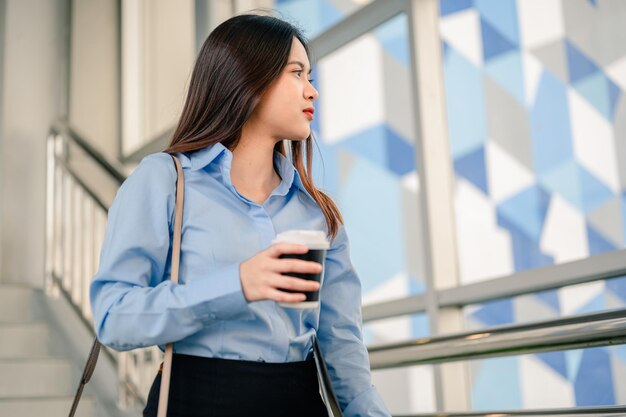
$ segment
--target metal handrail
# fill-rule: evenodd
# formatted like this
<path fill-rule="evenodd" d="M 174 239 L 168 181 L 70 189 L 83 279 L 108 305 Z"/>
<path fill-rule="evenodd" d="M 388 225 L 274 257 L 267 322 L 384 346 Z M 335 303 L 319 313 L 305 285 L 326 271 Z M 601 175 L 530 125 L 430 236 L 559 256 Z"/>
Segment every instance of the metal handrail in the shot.
<path fill-rule="evenodd" d="M 127 155 L 122 155 L 121 159 L 123 163 L 137 163 L 144 157 L 152 153 L 160 152 L 167 148 L 176 128 L 172 127 L 167 129 L 162 133 L 149 140 L 137 149 Z"/>
<path fill-rule="evenodd" d="M 59 121 L 50 127 L 48 138 L 48 158 L 46 248 L 46 267 L 47 293 L 56 296 L 61 295 L 67 300 L 89 332 L 95 336 L 88 301 L 88 286 L 97 269 L 99 248 L 104 237 L 104 230 L 101 226 L 105 222 L 109 206 L 72 166 L 70 147 L 77 146 L 111 178 L 119 187 L 126 178 L 123 165 L 116 161 L 111 161 L 91 145 L 64 121 Z M 118 370 L 118 405 L 125 409 L 132 404 L 145 404 L 145 396 L 158 366 L 160 352 L 156 346 L 127 352 L 117 352 L 108 348 L 102 349 Z M 97 223 L 96 215 L 103 219 Z"/>
<path fill-rule="evenodd" d="M 579 417 L 581 416 L 590 417 L 613 417 L 626 416 L 626 406 L 594 406 L 592 407 L 560 408 L 546 409 L 512 410 L 496 410 L 469 412 L 431 413 L 424 413 L 405 415 L 396 415 L 393 417 L 510 417 L 537 416 Z"/>
<path fill-rule="evenodd" d="M 368 346 L 370 361 L 372 369 L 381 369 L 426 364 L 431 364 L 492 357 L 609 345 L 626 343 L 626 309 L 621 309 L 539 322 L 492 327 L 475 331 L 418 339 L 407 342 Z M 412 416 L 448 416 L 452 417 L 496 415 L 500 416 L 551 415 L 616 415 L 626 411 L 626 407 L 612 407 L 541 410 L 530 410 L 432 414 L 417 414 Z M 122 168 L 114 162 L 109 161 L 68 126 L 58 123 L 50 130 L 51 136 L 60 135 L 78 145 L 113 177 L 123 182 L 125 178 Z M 82 188 L 101 209 L 107 210 L 106 206 L 97 196 L 61 158 L 55 155 L 54 162 L 60 164 L 64 172 L 75 180 L 77 185 Z M 122 380 L 122 386 L 126 387 L 129 395 L 138 397 L 137 387 L 127 380 Z M 54 282 L 62 288 L 63 279 L 53 274 Z M 71 300 L 71 294 L 67 291 L 63 291 L 65 297 Z M 112 359 L 117 362 L 116 356 L 111 355 Z M 80 313 L 80 307 L 75 310 Z"/>
<path fill-rule="evenodd" d="M 86 153 L 115 179 L 121 184 L 126 178 L 124 171 L 124 167 L 116 161 L 113 161 L 106 157 L 86 140 L 73 128 L 66 121 L 58 120 L 50 127 L 49 135 L 62 135 L 62 136 L 78 146 Z"/>
<path fill-rule="evenodd" d="M 598 313 L 593 313 L 552 320 L 516 325 L 499 326 L 467 332 L 429 338 L 421 338 L 406 342 L 380 345 L 368 347 L 372 369 L 378 369 L 459 361 L 466 360 L 544 352 L 622 344 L 626 344 L 626 309 L 617 309 Z"/>
<path fill-rule="evenodd" d="M 609 311 L 572 316 L 564 318 L 514 325 L 495 326 L 470 332 L 465 332 L 429 338 L 416 339 L 412 341 L 374 346 L 368 346 L 371 369 L 382 369 L 470 360 L 564 350 L 626 344 L 626 309 L 617 309 Z M 466 412 L 428 413 L 405 415 L 394 415 L 394 417 L 494 417 L 517 416 L 626 416 L 626 404 L 617 406 L 583 407 L 525 410 L 497 410 Z"/>
<path fill-rule="evenodd" d="M 626 275 L 626 249 L 596 255 L 592 257 L 560 264 L 518 272 L 513 274 L 484 281 L 436 291 L 436 297 L 440 308 L 459 307 L 506 298 L 535 293 L 542 291 L 562 288 L 566 286 L 587 283 Z M 426 312 L 426 297 L 422 293 L 397 300 L 390 300 L 368 305 L 363 307 L 363 320 L 366 322 L 404 315 Z"/>

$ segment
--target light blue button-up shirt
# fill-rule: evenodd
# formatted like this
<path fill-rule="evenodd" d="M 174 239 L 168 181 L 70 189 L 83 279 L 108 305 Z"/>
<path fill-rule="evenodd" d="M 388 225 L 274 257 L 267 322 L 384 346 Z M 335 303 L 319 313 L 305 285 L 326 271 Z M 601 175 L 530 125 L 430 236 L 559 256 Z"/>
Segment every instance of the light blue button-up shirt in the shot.
<path fill-rule="evenodd" d="M 241 195 L 232 184 L 230 174 L 232 153 L 219 143 L 189 154 L 177 153 L 183 167 L 185 186 L 179 282 L 177 286 L 170 282 L 172 237 L 177 173 L 171 156 L 165 153 L 155 153 L 144 158 L 119 189 L 110 210 L 98 271 L 91 284 L 90 297 L 97 335 L 101 343 L 119 351 L 157 345 L 163 350 L 166 343 L 174 342 L 174 352 L 206 357 L 273 362 L 303 361 L 311 348 L 311 335 L 316 333 L 345 416 L 390 416 L 372 384 L 367 351 L 363 344 L 361 324 L 361 287 L 359 278 L 350 261 L 348 237 L 343 224 L 328 250 L 320 295 L 320 308 L 300 309 L 285 308 L 270 300 L 247 302 L 243 295 L 239 273 L 239 264 L 269 247 L 278 233 L 291 229 L 328 230 L 323 213 L 304 187 L 292 163 L 280 153 L 274 152 L 274 163 L 282 180 L 262 206 Z"/>

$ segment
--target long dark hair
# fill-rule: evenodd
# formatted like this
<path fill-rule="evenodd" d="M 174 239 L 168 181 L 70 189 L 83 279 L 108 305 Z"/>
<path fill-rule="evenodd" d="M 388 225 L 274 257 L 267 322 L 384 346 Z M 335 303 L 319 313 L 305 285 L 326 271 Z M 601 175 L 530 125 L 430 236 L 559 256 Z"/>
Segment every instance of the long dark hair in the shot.
<path fill-rule="evenodd" d="M 241 137 L 242 128 L 260 101 L 261 96 L 280 75 L 288 60 L 294 36 L 303 44 L 308 56 L 309 50 L 306 40 L 301 31 L 291 24 L 275 17 L 265 15 L 245 14 L 233 17 L 223 22 L 212 31 L 204 43 L 196 60 L 182 113 L 166 152 L 172 154 L 178 152 L 193 152 L 219 142 L 231 151 L 235 149 Z M 312 177 L 312 138 L 312 133 L 304 142 L 306 146 L 306 170 L 303 163 L 303 142 L 289 140 L 292 163 L 297 170 L 306 189 L 315 200 L 323 212 L 328 226 L 328 237 L 334 238 L 343 220 L 338 208 L 331 198 L 315 187 Z M 278 141 L 273 149 L 287 157 L 283 141 Z"/>

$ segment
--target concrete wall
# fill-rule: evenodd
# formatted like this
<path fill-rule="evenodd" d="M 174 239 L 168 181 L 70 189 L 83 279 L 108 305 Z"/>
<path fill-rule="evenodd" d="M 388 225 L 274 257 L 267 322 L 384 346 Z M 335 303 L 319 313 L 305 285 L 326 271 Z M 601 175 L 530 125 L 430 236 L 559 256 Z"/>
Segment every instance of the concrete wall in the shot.
<path fill-rule="evenodd" d="M 118 24 L 118 0 L 72 0 L 70 96 L 69 121 L 92 144 L 110 158 L 119 157 L 120 139 L 120 121 L 119 60 L 120 36 Z"/>
<path fill-rule="evenodd" d="M 41 287 L 44 279 L 44 239 L 45 209 L 46 135 L 51 122 L 63 114 L 65 106 L 63 94 L 65 84 L 67 45 L 66 37 L 68 0 L 7 0 L 2 3 L 5 17 L 2 56 L 1 104 L 2 116 L 0 153 L 0 281 L 23 283 Z"/>

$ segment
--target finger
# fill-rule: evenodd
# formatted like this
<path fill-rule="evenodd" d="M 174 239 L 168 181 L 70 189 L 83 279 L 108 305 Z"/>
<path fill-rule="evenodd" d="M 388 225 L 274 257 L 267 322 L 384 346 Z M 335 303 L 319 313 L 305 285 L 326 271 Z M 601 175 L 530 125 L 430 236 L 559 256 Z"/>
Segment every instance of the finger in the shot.
<path fill-rule="evenodd" d="M 318 273 L 322 271 L 322 265 L 317 262 L 300 260 L 296 259 L 286 258 L 284 259 L 276 260 L 276 271 L 283 273 L 291 272 L 302 273 L 309 273 L 313 274 Z"/>
<path fill-rule="evenodd" d="M 317 291 L 321 285 L 316 281 L 308 280 L 276 274 L 274 278 L 272 285 L 273 287 L 283 289 L 294 291 L 303 291 L 301 292 L 310 291 Z"/>
<path fill-rule="evenodd" d="M 268 298 L 275 301 L 280 302 L 292 303 L 299 302 L 306 300 L 306 296 L 301 293 L 288 293 L 275 289 L 269 291 Z"/>
<path fill-rule="evenodd" d="M 305 245 L 295 243 L 281 242 L 273 245 L 269 248 L 269 252 L 270 256 L 278 258 L 280 255 L 285 254 L 295 253 L 299 254 L 308 252 L 308 247 Z"/>

